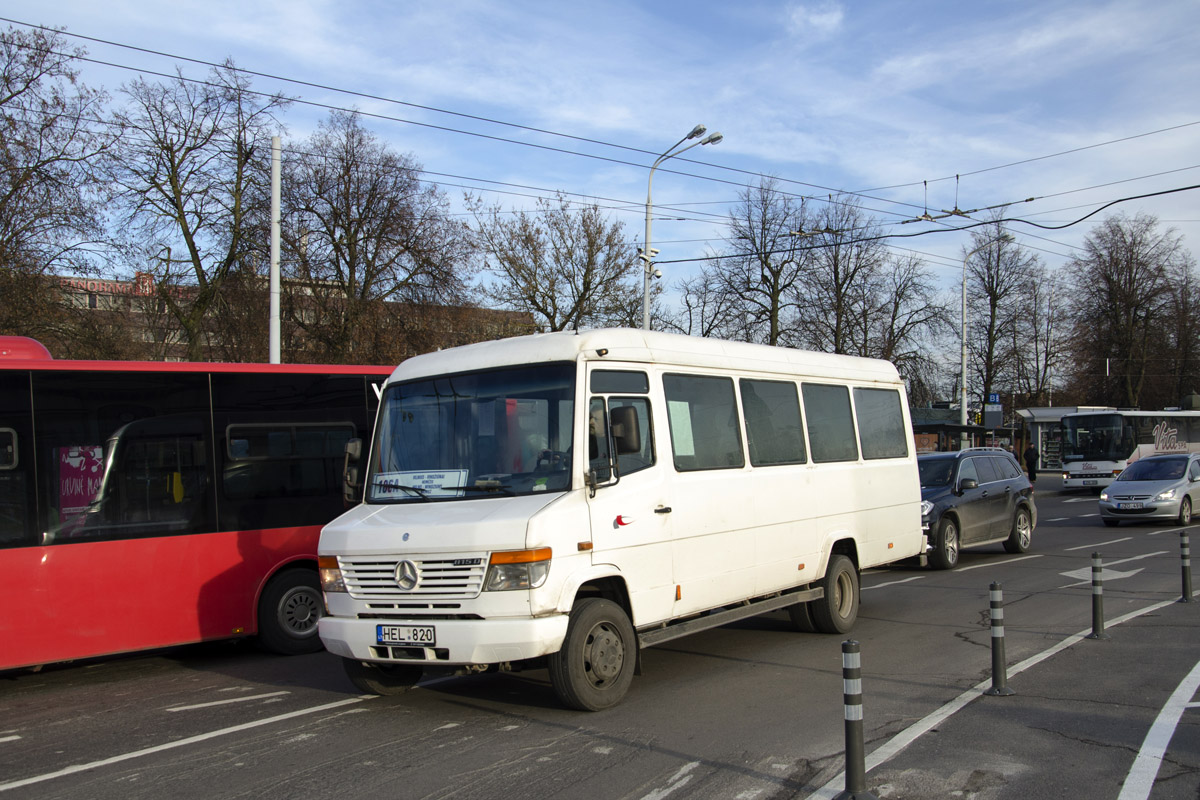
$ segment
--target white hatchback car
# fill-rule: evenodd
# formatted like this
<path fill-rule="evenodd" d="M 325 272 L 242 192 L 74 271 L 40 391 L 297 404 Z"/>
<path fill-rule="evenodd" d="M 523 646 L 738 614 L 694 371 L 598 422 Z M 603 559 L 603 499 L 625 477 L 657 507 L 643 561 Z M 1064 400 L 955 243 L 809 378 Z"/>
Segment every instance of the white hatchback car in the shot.
<path fill-rule="evenodd" d="M 1181 525 L 1189 525 L 1200 496 L 1200 454 L 1151 455 L 1132 463 L 1099 495 L 1099 511 L 1105 526 L 1116 526 L 1121 521 L 1172 520 Z"/>

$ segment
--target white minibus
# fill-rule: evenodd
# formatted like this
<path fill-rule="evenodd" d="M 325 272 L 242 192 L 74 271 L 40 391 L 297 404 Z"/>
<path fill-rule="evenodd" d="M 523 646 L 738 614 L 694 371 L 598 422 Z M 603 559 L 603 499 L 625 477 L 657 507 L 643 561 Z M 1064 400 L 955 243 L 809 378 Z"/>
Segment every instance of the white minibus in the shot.
<path fill-rule="evenodd" d="M 630 329 L 542 334 L 460 347 L 407 359 L 388 378 L 365 464 L 360 442 L 347 445 L 346 490 L 365 484 L 363 502 L 323 528 L 318 561 L 327 611 L 318 628 L 326 649 L 343 658 L 348 677 L 363 691 L 394 695 L 416 684 L 425 669 L 448 668 L 464 672 L 545 666 L 558 699 L 571 708 L 599 711 L 625 696 L 645 646 L 784 607 L 799 629 L 843 634 L 858 616 L 860 570 L 924 553 L 920 489 L 904 385 L 890 362 Z"/>

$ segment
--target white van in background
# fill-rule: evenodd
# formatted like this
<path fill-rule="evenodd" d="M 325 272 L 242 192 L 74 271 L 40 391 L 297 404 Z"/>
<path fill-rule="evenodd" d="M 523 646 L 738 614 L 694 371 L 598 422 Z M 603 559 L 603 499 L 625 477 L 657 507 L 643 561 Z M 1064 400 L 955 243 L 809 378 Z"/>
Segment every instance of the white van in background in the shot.
<path fill-rule="evenodd" d="M 546 665 L 556 694 L 569 707 L 595 711 L 618 703 L 629 687 L 643 647 L 774 609 L 787 608 L 797 628 L 845 634 L 857 618 L 860 570 L 923 553 L 918 473 L 904 386 L 889 362 L 629 329 L 544 334 L 465 346 L 411 358 L 387 380 L 367 463 L 355 466 L 361 446 L 348 446 L 348 485 L 365 472 L 364 502 L 323 528 L 318 552 L 327 612 L 318 625 L 326 649 L 342 657 L 349 677 L 363 691 L 396 694 L 418 682 L 424 668 L 507 669 Z"/>

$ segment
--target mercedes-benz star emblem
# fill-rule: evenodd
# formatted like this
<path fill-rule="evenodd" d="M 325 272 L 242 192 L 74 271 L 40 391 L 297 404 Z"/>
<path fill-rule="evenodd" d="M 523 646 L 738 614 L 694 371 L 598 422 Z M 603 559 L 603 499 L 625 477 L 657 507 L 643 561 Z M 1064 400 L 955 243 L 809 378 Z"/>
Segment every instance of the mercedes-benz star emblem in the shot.
<path fill-rule="evenodd" d="M 402 560 L 397 565 L 394 574 L 394 578 L 397 585 L 403 590 L 410 591 L 416 588 L 419 582 L 419 572 L 415 562 L 408 560 Z"/>

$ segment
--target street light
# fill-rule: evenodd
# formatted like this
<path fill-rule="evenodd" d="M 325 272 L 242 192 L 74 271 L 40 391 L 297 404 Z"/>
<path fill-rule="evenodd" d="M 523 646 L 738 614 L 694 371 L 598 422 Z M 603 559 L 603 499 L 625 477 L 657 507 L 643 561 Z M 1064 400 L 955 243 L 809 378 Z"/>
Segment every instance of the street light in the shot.
<path fill-rule="evenodd" d="M 982 244 L 971 251 L 964 257 L 963 264 L 961 320 L 961 365 L 960 388 L 961 393 L 960 404 L 960 423 L 963 428 L 960 435 L 960 450 L 967 447 L 968 435 L 966 429 L 968 418 L 967 365 L 967 296 L 966 292 L 967 280 L 967 263 L 972 256 L 996 243 L 1014 241 L 1013 236 L 1007 233 L 1003 233 L 998 236 Z"/>
<path fill-rule="evenodd" d="M 704 125 L 698 124 L 682 139 L 659 156 L 650 169 L 646 202 L 645 233 L 643 249 L 640 255 L 644 265 L 643 329 L 650 330 L 650 284 L 652 277 L 661 277 L 661 273 L 656 271 L 653 266 L 653 256 L 659 252 L 651 247 L 652 183 L 654 171 L 663 162 L 696 146 L 719 143 L 723 138 L 721 133 L 713 133 L 685 147 L 679 148 L 685 142 L 703 136 L 707 130 Z"/>

